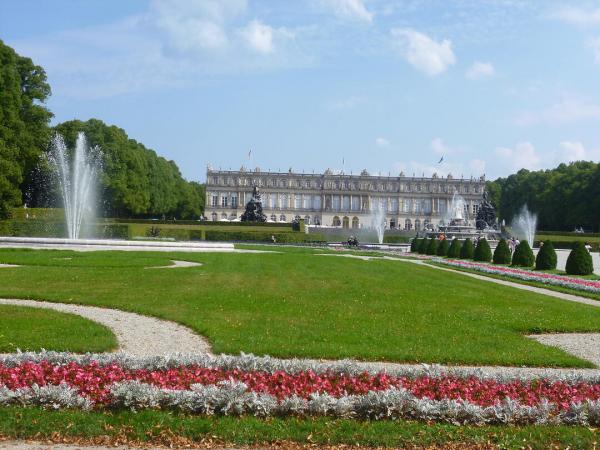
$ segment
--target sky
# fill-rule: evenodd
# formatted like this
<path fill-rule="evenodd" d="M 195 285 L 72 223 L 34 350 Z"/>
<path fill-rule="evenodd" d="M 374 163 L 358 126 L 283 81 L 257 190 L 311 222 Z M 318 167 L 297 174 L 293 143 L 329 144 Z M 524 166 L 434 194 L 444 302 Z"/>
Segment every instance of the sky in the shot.
<path fill-rule="evenodd" d="M 125 129 L 129 136 L 177 163 L 186 179 L 204 181 L 207 167 L 238 170 L 242 165 L 263 170 L 320 173 L 328 169 L 356 174 L 366 168 L 371 174 L 446 175 L 494 179 L 524 168 L 531 170 L 551 168 L 562 162 L 600 159 L 600 1 L 504 0 L 97 0 L 0 0 L 0 40 L 45 68 L 53 93 L 47 104 L 55 115 L 53 123 L 74 119 L 96 118 Z"/>

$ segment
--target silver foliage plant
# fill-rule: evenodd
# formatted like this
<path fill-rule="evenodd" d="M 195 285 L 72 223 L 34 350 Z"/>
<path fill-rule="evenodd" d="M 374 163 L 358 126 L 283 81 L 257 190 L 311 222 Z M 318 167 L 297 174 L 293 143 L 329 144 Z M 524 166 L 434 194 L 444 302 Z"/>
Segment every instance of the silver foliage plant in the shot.
<path fill-rule="evenodd" d="M 258 357 L 251 354 L 230 355 L 186 354 L 175 353 L 163 356 L 137 357 L 121 353 L 76 355 L 72 353 L 45 351 L 43 352 L 30 352 L 0 355 L 0 364 L 9 367 L 14 367 L 25 362 L 35 362 L 46 361 L 54 365 L 68 364 L 73 361 L 83 366 L 95 362 L 102 366 L 116 364 L 128 370 L 144 369 L 149 370 L 163 370 L 185 366 L 195 366 L 227 370 L 276 372 L 281 371 L 292 374 L 308 371 L 319 373 L 330 372 L 352 376 L 356 376 L 366 372 L 373 374 L 384 372 L 390 375 L 412 378 L 427 376 L 432 377 L 453 376 L 461 378 L 474 376 L 481 379 L 489 379 L 504 383 L 517 379 L 524 380 L 542 379 L 570 383 L 584 382 L 589 383 L 600 383 L 600 370 L 575 370 L 539 369 L 534 371 L 526 369 L 501 370 L 487 371 L 483 368 L 447 367 L 436 365 L 392 365 L 361 363 L 350 360 L 326 362 L 308 359 L 280 359 L 267 356 Z"/>

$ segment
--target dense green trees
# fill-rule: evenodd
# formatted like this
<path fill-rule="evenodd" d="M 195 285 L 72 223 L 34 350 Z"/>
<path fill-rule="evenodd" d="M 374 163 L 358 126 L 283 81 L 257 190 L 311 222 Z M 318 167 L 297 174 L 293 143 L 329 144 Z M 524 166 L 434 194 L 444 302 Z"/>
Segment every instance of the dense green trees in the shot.
<path fill-rule="evenodd" d="M 586 229 L 600 231 L 600 163 L 580 161 L 568 164 L 562 164 L 553 170 L 535 171 L 521 170 L 515 174 L 487 183 L 486 187 L 490 195 L 491 200 L 498 210 L 500 219 L 504 219 L 508 225 L 522 206 L 526 203 L 530 209 L 538 214 L 538 228 L 545 230 L 564 230 L 571 231 L 577 226 L 582 226 Z"/>
<path fill-rule="evenodd" d="M 450 244 L 449 244 L 447 239 L 440 240 L 436 253 L 437 255 L 442 257 L 447 256 Z"/>
<path fill-rule="evenodd" d="M 429 241 L 426 252 L 427 255 L 436 255 L 437 252 L 438 242 L 435 238 L 432 237 Z"/>
<path fill-rule="evenodd" d="M 20 56 L 11 48 L 7 46 L 0 39 L 0 217 L 5 217 L 11 208 L 22 203 L 22 192 L 27 174 L 34 168 L 42 151 L 46 147 L 50 133 L 48 124 L 52 114 L 43 104 L 51 93 L 43 68 L 34 64 L 31 59 Z"/>
<path fill-rule="evenodd" d="M 106 215 L 120 217 L 142 216 L 190 218 L 198 218 L 203 204 L 203 190 L 197 183 L 192 184 L 183 179 L 176 164 L 159 156 L 152 150 L 148 149 L 142 144 L 128 137 L 125 131 L 115 126 L 109 126 L 99 120 L 92 119 L 85 122 L 75 120 L 62 123 L 56 126 L 55 130 L 61 134 L 69 147 L 74 146 L 78 132 L 83 131 L 88 139 L 88 144 L 92 146 L 97 145 L 102 149 L 104 163 L 102 181 L 102 195 L 104 202 Z"/>
<path fill-rule="evenodd" d="M 183 179 L 175 163 L 158 156 L 154 151 L 129 138 L 124 130 L 93 119 L 86 122 L 75 120 L 56 125 L 55 130 L 63 135 L 68 145 L 73 147 L 78 131 L 85 132 L 90 144 L 101 146 L 104 156 L 103 178 L 101 183 L 104 214 L 118 217 L 149 216 L 158 217 L 199 218 L 204 206 L 204 187 L 198 183 L 190 183 Z M 52 131 L 48 126 L 52 113 L 43 105 L 51 92 L 43 68 L 35 65 L 29 58 L 22 57 L 0 40 L 0 218 L 6 216 L 12 207 L 21 205 L 24 200 L 31 206 L 53 206 L 53 200 L 48 193 L 48 172 L 40 157 L 47 148 Z"/>

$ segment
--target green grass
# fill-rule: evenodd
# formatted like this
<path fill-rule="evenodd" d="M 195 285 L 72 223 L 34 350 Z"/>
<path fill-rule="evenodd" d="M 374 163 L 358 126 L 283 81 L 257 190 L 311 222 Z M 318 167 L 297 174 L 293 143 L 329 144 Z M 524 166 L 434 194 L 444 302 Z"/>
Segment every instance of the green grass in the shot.
<path fill-rule="evenodd" d="M 82 352 L 90 351 L 99 352 L 107 351 L 117 348 L 116 338 L 110 330 L 102 325 L 75 315 L 37 308 L 7 305 L 0 305 L 0 352 L 14 352 L 18 349 L 25 351 L 40 351 L 41 349 L 61 351 Z"/>
<path fill-rule="evenodd" d="M 550 426 L 539 425 L 518 427 L 508 426 L 493 426 L 471 427 L 431 423 L 427 424 L 407 421 L 371 421 L 337 420 L 324 418 L 312 419 L 276 419 L 264 420 L 252 417 L 216 417 L 194 416 L 147 410 L 138 412 L 121 411 L 115 412 L 47 411 L 35 408 L 0 408 L 0 436 L 15 439 L 78 439 L 82 437 L 112 442 L 147 443 L 179 447 L 188 442 L 199 442 L 226 443 L 230 445 L 256 445 L 289 441 L 305 444 L 351 445 L 397 447 L 414 446 L 442 446 L 452 443 L 475 444 L 491 444 L 503 449 L 593 448 L 599 437 L 599 431 L 584 427 Z"/>
<path fill-rule="evenodd" d="M 600 332 L 600 308 L 573 303 L 404 262 L 378 260 L 368 261 L 314 255 L 310 250 L 278 247 L 274 254 L 89 252 L 0 250 L 0 263 L 24 264 L 25 267 L 0 269 L 0 297 L 42 299 L 115 308 L 172 320 L 188 326 L 209 339 L 216 353 L 249 352 L 283 357 L 350 358 L 408 362 L 583 367 L 592 365 L 564 352 L 526 338 L 525 334 L 536 332 Z M 171 270 L 146 270 L 142 267 L 166 265 L 168 258 L 204 262 L 202 267 Z"/>
<path fill-rule="evenodd" d="M 429 261 L 425 262 L 429 264 L 453 270 L 471 273 L 497 279 L 513 282 L 530 286 L 537 287 L 578 296 L 588 298 L 595 300 L 600 300 L 600 294 L 579 290 L 561 286 L 552 285 L 534 281 L 524 280 L 502 275 L 486 273 L 471 269 L 455 267 Z M 600 278 L 596 274 L 585 276 L 578 276 L 581 278 L 595 280 Z M 565 275 L 565 271 L 542 271 L 545 273 L 555 273 L 561 275 Z M 519 267 L 519 269 L 527 270 L 528 269 Z"/>

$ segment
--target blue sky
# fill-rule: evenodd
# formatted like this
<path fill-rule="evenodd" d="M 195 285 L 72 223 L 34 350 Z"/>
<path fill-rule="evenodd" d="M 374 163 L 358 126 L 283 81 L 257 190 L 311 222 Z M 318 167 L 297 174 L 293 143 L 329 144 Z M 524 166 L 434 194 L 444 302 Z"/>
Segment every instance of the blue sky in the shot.
<path fill-rule="evenodd" d="M 204 180 L 207 163 L 221 169 L 258 166 L 265 170 L 321 172 L 328 168 L 356 173 L 365 168 L 372 173 L 443 174 L 503 177 L 521 168 L 539 169 L 578 159 L 600 161 L 600 2 L 495 0 L 297 0 L 291 1 L 195 0 L 4 0 L 0 2 L 0 39 L 45 68 L 54 93 L 48 103 L 57 121 L 94 118 L 123 127 L 130 136 L 177 163 L 187 179 Z"/>

